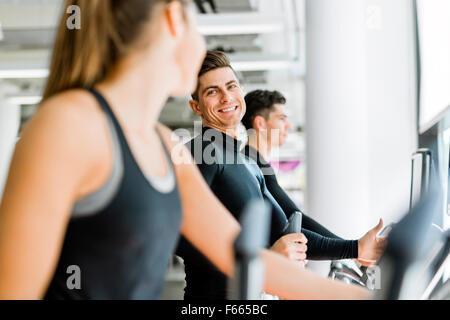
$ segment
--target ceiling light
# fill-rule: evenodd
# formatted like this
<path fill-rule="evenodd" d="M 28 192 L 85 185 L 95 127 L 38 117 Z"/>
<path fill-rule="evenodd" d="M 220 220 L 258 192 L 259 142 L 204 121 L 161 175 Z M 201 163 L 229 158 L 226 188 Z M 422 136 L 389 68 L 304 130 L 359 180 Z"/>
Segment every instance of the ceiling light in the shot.
<path fill-rule="evenodd" d="M 9 103 L 12 105 L 18 106 L 29 105 L 38 105 L 41 101 L 42 97 L 40 96 L 14 96 L 7 99 L 8 103 Z"/>
<path fill-rule="evenodd" d="M 49 72 L 48 69 L 22 69 L 24 70 L 17 69 L 14 69 L 10 70 L 0 70 L 0 79 L 30 79 L 41 78 L 45 78 L 47 77 Z"/>

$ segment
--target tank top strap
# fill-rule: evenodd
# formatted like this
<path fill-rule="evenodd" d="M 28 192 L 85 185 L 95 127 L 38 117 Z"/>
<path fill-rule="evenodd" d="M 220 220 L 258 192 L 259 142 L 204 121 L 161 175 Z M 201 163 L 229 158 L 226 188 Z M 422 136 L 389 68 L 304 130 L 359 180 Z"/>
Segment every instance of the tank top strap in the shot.
<path fill-rule="evenodd" d="M 93 88 L 88 88 L 87 90 L 93 94 L 96 99 L 104 112 L 106 113 L 111 120 L 122 143 L 126 142 L 125 136 L 121 127 L 116 117 L 109 104 L 100 92 Z M 124 144 L 128 145 L 127 143 Z"/>
<path fill-rule="evenodd" d="M 89 88 L 88 91 L 92 93 L 100 105 L 102 109 L 108 116 L 111 120 L 114 126 L 116 131 L 119 138 L 120 144 L 122 147 L 122 151 L 124 151 L 136 166 L 139 171 L 152 186 L 157 190 L 162 193 L 168 193 L 173 191 L 176 184 L 173 164 L 172 159 L 159 130 L 155 130 L 163 147 L 169 167 L 168 176 L 164 178 L 160 178 L 152 177 L 145 175 L 137 163 L 131 150 L 125 135 L 120 124 L 111 107 L 102 94 L 93 88 Z"/>
<path fill-rule="evenodd" d="M 154 131 L 156 131 L 163 147 L 166 157 L 171 168 L 173 171 L 173 164 L 171 156 L 167 146 L 166 145 L 162 136 L 161 132 L 157 129 Z"/>
<path fill-rule="evenodd" d="M 100 105 L 103 111 L 107 113 L 110 118 L 111 118 L 118 133 L 119 134 L 122 141 L 126 141 L 125 136 L 119 123 L 116 117 L 109 104 L 103 96 L 103 95 L 93 88 L 86 89 L 91 92 L 95 97 Z M 172 164 L 170 154 L 164 141 L 159 130 L 156 130 L 157 133 L 169 162 L 171 166 Z"/>

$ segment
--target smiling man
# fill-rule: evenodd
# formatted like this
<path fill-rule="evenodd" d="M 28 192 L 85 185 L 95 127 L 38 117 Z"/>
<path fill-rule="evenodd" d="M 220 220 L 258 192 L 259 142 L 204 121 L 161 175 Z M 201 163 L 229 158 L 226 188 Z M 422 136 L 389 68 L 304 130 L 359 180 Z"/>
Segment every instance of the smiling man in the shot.
<path fill-rule="evenodd" d="M 239 83 L 236 73 L 232 68 L 228 59 L 225 55 L 220 52 L 214 51 L 209 51 L 199 74 L 199 78 L 197 90 L 193 93 L 190 105 L 193 111 L 202 118 L 203 126 L 212 128 L 222 132 L 237 136 L 238 130 L 238 126 L 246 111 L 246 106 L 242 89 Z"/>
<path fill-rule="evenodd" d="M 225 207 L 238 219 L 246 205 L 254 198 L 267 200 L 272 205 L 271 229 L 269 242 L 272 250 L 297 261 L 301 266 L 306 258 L 307 240 L 304 234 L 294 234 L 283 236 L 283 230 L 287 223 L 286 215 L 265 186 L 264 176 L 255 162 L 241 154 L 241 143 L 237 139 L 239 128 L 239 124 L 246 111 L 244 95 L 236 75 L 224 53 L 213 51 L 209 51 L 205 59 L 199 75 L 198 87 L 192 96 L 190 103 L 192 110 L 202 118 L 203 127 L 201 134 L 186 144 L 208 185 Z M 227 295 L 227 278 L 185 239 L 181 238 L 176 254 L 184 258 L 186 277 L 185 299 L 225 299 Z"/>
<path fill-rule="evenodd" d="M 238 219 L 246 205 L 254 198 L 264 199 L 270 203 L 272 209 L 269 245 L 271 249 L 303 265 L 307 250 L 308 258 L 322 260 L 352 258 L 358 258 L 358 240 L 345 240 L 328 238 L 303 228 L 301 233 L 282 236 L 287 223 L 286 213 L 268 190 L 263 173 L 255 161 L 241 153 L 241 142 L 237 140 L 240 123 L 246 111 L 246 105 L 243 91 L 226 55 L 221 52 L 209 51 L 203 63 L 198 79 L 197 89 L 192 95 L 190 106 L 194 112 L 202 118 L 202 133 L 186 144 L 203 176 L 213 192 L 227 209 Z M 186 278 L 185 299 L 225 299 L 227 295 L 227 278 L 185 239 L 181 238 L 176 254 L 184 259 Z M 376 250 L 376 242 L 368 241 L 371 249 Z"/>

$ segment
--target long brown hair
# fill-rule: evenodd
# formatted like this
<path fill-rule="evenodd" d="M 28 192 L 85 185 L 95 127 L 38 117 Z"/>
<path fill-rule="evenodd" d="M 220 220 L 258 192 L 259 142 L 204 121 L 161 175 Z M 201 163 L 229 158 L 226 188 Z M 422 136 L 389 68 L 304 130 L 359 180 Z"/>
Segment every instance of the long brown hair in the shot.
<path fill-rule="evenodd" d="M 49 74 L 43 96 L 43 100 L 68 89 L 90 87 L 104 78 L 118 61 L 138 42 L 143 27 L 149 22 L 154 7 L 158 4 L 168 3 L 176 0 L 66 0 L 64 8 L 77 5 L 80 10 L 81 28 L 70 30 L 66 23 L 68 16 L 64 12 L 59 25 L 54 45 Z M 184 4 L 189 0 L 177 0 Z"/>

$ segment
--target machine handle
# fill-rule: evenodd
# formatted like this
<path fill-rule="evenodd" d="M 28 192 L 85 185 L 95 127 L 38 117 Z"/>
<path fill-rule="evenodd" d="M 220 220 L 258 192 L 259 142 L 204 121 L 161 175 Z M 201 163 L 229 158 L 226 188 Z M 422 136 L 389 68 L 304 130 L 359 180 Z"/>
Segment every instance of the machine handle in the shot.
<path fill-rule="evenodd" d="M 296 212 L 295 212 L 291 215 L 285 228 L 283 232 L 283 235 L 285 235 L 293 233 L 301 233 L 302 223 L 302 213 L 298 211 Z"/>

